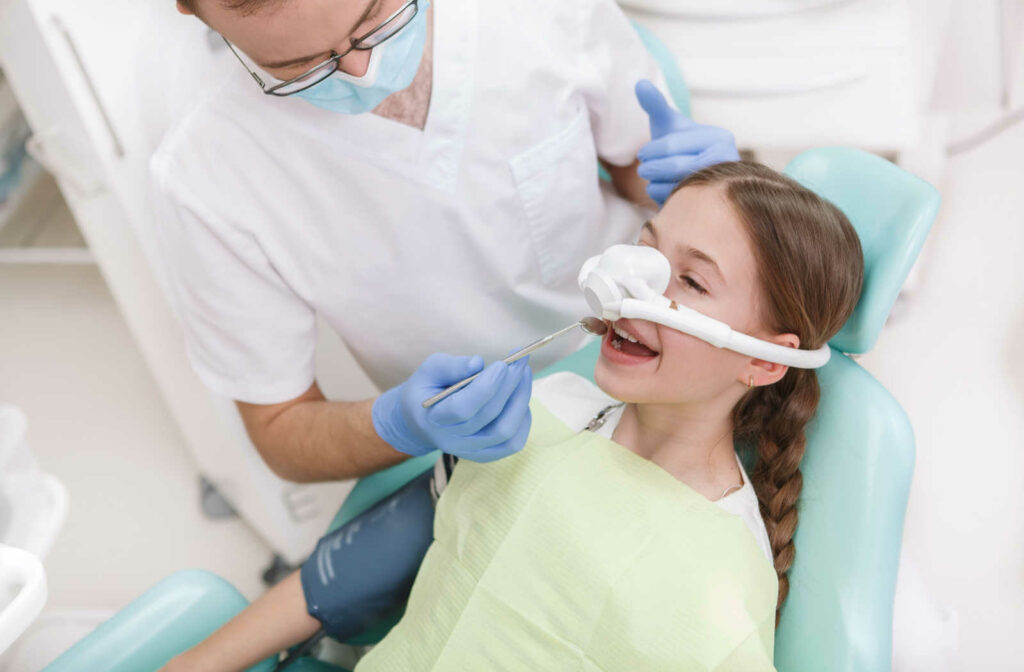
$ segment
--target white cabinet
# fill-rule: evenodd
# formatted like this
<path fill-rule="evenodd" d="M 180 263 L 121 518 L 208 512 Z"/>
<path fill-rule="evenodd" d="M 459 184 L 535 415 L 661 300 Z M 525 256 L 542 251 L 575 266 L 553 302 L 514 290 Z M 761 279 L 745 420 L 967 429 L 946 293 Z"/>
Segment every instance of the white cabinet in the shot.
<path fill-rule="evenodd" d="M 106 0 L 98 3 L 75 0 L 0 0 L 0 64 L 33 131 L 32 151 L 54 176 L 123 314 L 201 472 L 209 478 L 265 540 L 291 562 L 302 560 L 322 533 L 351 486 L 350 482 L 302 486 L 281 481 L 269 471 L 248 439 L 232 402 L 211 394 L 193 373 L 185 357 L 182 333 L 164 290 L 164 272 L 153 244 L 155 223 L 149 202 L 148 161 L 165 123 L 177 110 L 160 109 L 176 101 L 186 105 L 190 87 L 221 62 L 200 22 L 176 14 L 172 0 Z M 337 396 L 357 398 L 372 391 L 343 348 L 334 343 L 326 368 L 348 372 L 343 380 L 329 376 L 328 389 Z"/>
<path fill-rule="evenodd" d="M 840 144 L 897 156 L 916 149 L 921 141 L 921 88 L 929 85 L 927 68 L 915 61 L 914 28 L 911 3 L 904 0 L 729 0 L 725 2 L 704 2 L 700 0 L 619 0 L 626 12 L 665 42 L 676 57 L 691 90 L 693 115 L 701 121 L 730 129 L 742 147 L 755 150 L 793 154 L 809 147 Z"/>

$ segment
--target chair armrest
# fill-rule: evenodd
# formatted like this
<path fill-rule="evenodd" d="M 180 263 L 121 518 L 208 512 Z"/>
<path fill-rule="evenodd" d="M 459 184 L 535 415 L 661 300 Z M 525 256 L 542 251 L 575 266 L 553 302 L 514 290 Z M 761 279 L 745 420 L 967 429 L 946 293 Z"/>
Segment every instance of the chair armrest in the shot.
<path fill-rule="evenodd" d="M 44 672 L 138 672 L 142 670 L 157 670 L 175 656 L 193 647 L 211 634 L 248 605 L 248 601 L 226 581 L 208 572 L 197 570 L 183 570 L 166 578 L 102 624 L 45 668 Z M 247 672 L 272 672 L 276 664 L 275 658 L 269 658 L 250 668 Z"/>

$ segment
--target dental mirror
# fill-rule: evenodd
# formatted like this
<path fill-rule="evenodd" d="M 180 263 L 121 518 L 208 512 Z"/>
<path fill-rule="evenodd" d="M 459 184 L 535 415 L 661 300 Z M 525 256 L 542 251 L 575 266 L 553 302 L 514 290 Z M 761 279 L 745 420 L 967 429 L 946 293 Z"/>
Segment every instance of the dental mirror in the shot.
<path fill-rule="evenodd" d="M 526 356 L 551 342 L 556 338 L 569 332 L 578 327 L 582 328 L 585 332 L 598 336 L 604 335 L 608 328 L 606 322 L 594 316 L 588 316 L 575 323 L 531 343 L 511 354 L 503 360 L 505 364 L 510 364 Z M 458 382 L 426 400 L 421 404 L 425 408 L 429 408 L 468 384 L 481 374 L 477 373 Z"/>

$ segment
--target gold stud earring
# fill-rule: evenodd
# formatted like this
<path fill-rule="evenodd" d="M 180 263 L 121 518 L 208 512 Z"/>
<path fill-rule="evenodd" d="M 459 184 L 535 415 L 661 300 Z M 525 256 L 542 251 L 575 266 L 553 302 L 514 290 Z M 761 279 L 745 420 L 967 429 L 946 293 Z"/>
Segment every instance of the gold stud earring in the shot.
<path fill-rule="evenodd" d="M 752 389 L 754 386 L 752 375 L 749 378 L 748 385 L 748 389 Z"/>

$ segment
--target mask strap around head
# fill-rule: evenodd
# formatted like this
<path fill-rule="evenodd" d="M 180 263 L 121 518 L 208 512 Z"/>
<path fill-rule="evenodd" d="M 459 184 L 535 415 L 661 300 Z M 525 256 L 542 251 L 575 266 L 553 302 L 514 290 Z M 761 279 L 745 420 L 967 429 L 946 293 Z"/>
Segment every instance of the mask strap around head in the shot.
<path fill-rule="evenodd" d="M 831 351 L 828 344 L 816 350 L 804 350 L 782 346 L 731 329 L 727 324 L 704 315 L 693 309 L 678 305 L 674 307 L 627 298 L 622 300 L 618 313 L 623 317 L 651 321 L 696 337 L 718 347 L 759 359 L 796 368 L 819 368 L 829 362 Z"/>

